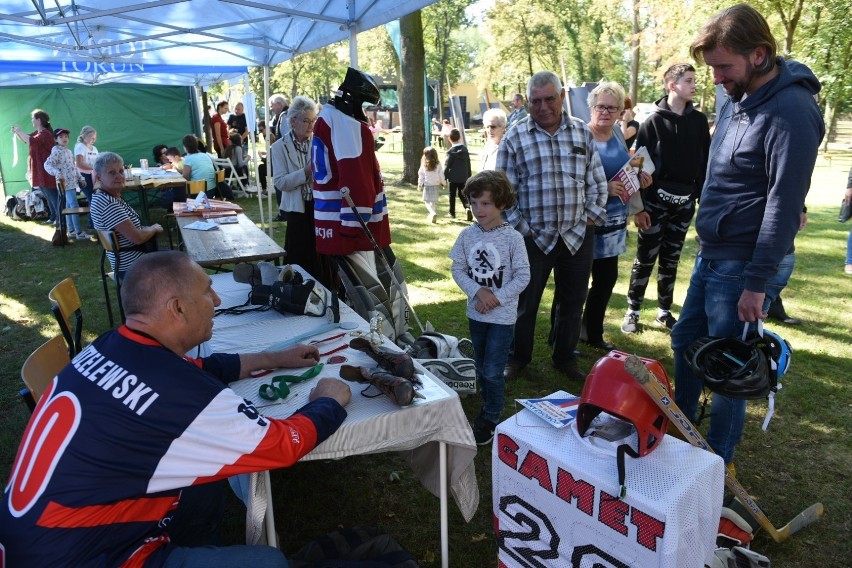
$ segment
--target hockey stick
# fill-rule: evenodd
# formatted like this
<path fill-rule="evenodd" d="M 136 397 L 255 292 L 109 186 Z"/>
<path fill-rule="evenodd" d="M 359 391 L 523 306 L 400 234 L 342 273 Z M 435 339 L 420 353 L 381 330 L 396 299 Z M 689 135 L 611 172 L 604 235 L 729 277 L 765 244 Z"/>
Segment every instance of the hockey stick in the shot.
<path fill-rule="evenodd" d="M 370 230 L 362 218 L 350 195 L 350 191 L 348 187 L 341 187 L 340 192 L 352 211 L 372 245 L 375 253 L 381 260 L 392 282 L 396 287 L 398 292 L 413 316 L 420 329 L 421 333 L 425 331 L 424 327 L 415 312 L 390 265 L 383 251 L 378 245 L 373 236 Z"/>
<path fill-rule="evenodd" d="M 659 408 L 666 414 L 688 442 L 695 446 L 711 452 L 714 451 L 677 406 L 670 396 L 667 388 L 634 354 L 625 360 L 625 370 L 637 380 Z M 725 471 L 725 486 L 745 504 L 759 524 L 776 542 L 783 542 L 802 529 L 815 522 L 824 514 L 824 508 L 821 503 L 815 503 L 800 513 L 786 525 L 779 529 L 775 528 L 763 512 L 737 480 L 726 466 Z"/>

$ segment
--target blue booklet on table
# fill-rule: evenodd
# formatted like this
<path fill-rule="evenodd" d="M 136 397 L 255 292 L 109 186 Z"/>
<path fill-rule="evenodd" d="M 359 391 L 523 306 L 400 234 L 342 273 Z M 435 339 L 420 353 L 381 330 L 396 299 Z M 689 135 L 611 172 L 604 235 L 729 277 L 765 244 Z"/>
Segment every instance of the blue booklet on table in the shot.
<path fill-rule="evenodd" d="M 543 420 L 557 428 L 561 428 L 569 424 L 575 419 L 580 401 L 580 397 L 569 396 L 558 398 L 522 399 L 516 399 L 517 402 Z"/>

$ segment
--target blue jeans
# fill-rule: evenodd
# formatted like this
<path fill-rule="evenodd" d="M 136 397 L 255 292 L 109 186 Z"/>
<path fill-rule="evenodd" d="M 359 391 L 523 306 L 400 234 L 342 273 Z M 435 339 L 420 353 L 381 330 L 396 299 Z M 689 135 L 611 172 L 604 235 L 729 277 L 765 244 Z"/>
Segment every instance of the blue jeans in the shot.
<path fill-rule="evenodd" d="M 483 401 L 481 416 L 494 424 L 499 423 L 504 405 L 505 382 L 503 374 L 508 360 L 509 349 L 514 335 L 514 325 L 495 324 L 469 319 L 470 334 L 474 350 L 474 358 L 477 377 L 479 378 L 480 391 Z"/>
<path fill-rule="evenodd" d="M 68 233 L 82 233 L 82 227 L 80 223 L 80 219 L 78 214 L 73 214 L 69 215 L 66 215 L 66 222 Z M 76 195 L 76 189 L 69 189 L 64 191 L 65 207 L 70 208 L 75 208 L 79 207 Z"/>
<path fill-rule="evenodd" d="M 703 388 L 703 381 L 695 376 L 684 355 L 684 351 L 693 341 L 704 336 L 723 337 L 741 337 L 743 324 L 738 318 L 737 305 L 743 290 L 743 274 L 747 261 L 704 260 L 699 253 L 696 259 L 687 294 L 680 316 L 671 333 L 671 339 L 675 365 L 675 402 L 685 415 L 695 421 L 699 398 Z M 728 464 L 733 458 L 734 450 L 741 436 L 744 423 L 746 400 L 734 399 L 715 394 L 712 398 L 710 428 L 706 439 L 716 453 Z M 775 300 L 786 285 L 794 267 L 795 255 L 789 254 L 784 257 L 775 274 L 767 283 L 763 309 L 767 310 L 770 303 Z"/>
<path fill-rule="evenodd" d="M 59 191 L 54 187 L 49 187 L 43 186 L 41 187 L 36 187 L 33 189 L 40 189 L 48 201 L 48 205 L 50 214 L 49 221 L 53 223 L 57 226 L 59 226 L 59 212 L 60 208 L 59 197 Z"/>
<path fill-rule="evenodd" d="M 89 207 L 91 207 L 91 202 L 94 191 L 94 186 L 92 174 L 82 173 L 85 183 L 82 187 L 82 190 L 86 197 Z M 87 218 L 88 226 L 90 230 L 95 228 L 90 213 Z"/>
<path fill-rule="evenodd" d="M 289 564 L 281 550 L 268 546 L 235 545 L 226 547 L 205 546 L 201 547 L 179 547 L 174 549 L 165 560 L 164 568 L 242 568 L 248 566 L 252 566 L 268 568 L 288 568 Z"/>
<path fill-rule="evenodd" d="M 845 264 L 852 265 L 852 230 L 851 228 L 848 236 L 847 245 L 846 260 Z"/>
<path fill-rule="evenodd" d="M 274 548 L 266 546 L 245 546 L 241 545 L 221 547 L 215 546 L 219 536 L 220 525 L 224 510 L 226 481 L 219 481 L 183 488 L 178 508 L 169 520 L 166 529 L 172 539 L 173 547 L 167 557 L 164 566 L 168 568 L 202 568 L 206 567 L 229 568 L 239 568 L 243 566 L 269 566 L 277 568 L 287 568 L 288 564 L 282 552 Z"/>

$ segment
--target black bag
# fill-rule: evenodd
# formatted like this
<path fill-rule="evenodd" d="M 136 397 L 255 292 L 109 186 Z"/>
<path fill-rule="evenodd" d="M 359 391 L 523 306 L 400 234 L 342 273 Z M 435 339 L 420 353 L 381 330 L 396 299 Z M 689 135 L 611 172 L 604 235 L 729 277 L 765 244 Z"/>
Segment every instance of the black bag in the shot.
<path fill-rule="evenodd" d="M 388 534 L 379 528 L 361 526 L 361 527 L 344 528 L 315 539 L 298 551 L 290 560 L 292 568 L 418 568 L 418 564 L 406 550 Z"/>
<path fill-rule="evenodd" d="M 849 220 L 852 215 L 852 203 L 848 202 L 844 200 L 841 204 L 840 212 L 839 214 L 838 221 L 844 223 Z"/>
<path fill-rule="evenodd" d="M 219 182 L 213 191 L 213 197 L 219 199 L 224 199 L 232 201 L 234 198 L 232 188 L 227 182 L 223 181 Z"/>

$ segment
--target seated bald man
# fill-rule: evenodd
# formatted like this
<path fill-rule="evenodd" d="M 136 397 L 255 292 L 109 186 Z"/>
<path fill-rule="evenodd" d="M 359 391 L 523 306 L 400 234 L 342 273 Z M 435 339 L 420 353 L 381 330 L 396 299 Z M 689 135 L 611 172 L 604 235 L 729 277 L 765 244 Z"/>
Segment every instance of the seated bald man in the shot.
<path fill-rule="evenodd" d="M 214 309 L 220 302 L 205 271 L 182 252 L 168 251 L 144 255 L 128 271 L 121 291 L 127 324 L 101 335 L 56 376 L 41 398 L 22 439 L 0 511 L 0 544 L 5 550 L 6 566 L 242 566 L 287 567 L 287 560 L 276 548 L 260 546 L 211 547 L 222 515 L 225 477 L 292 465 L 337 430 L 345 418 L 350 395 L 349 387 L 336 379 L 319 379 L 306 405 L 285 421 L 266 418 L 228 387 L 227 382 L 248 377 L 251 370 L 314 366 L 319 356 L 317 348 L 300 344 L 281 351 L 250 354 L 216 354 L 203 359 L 188 359 L 183 354 L 211 337 Z"/>

